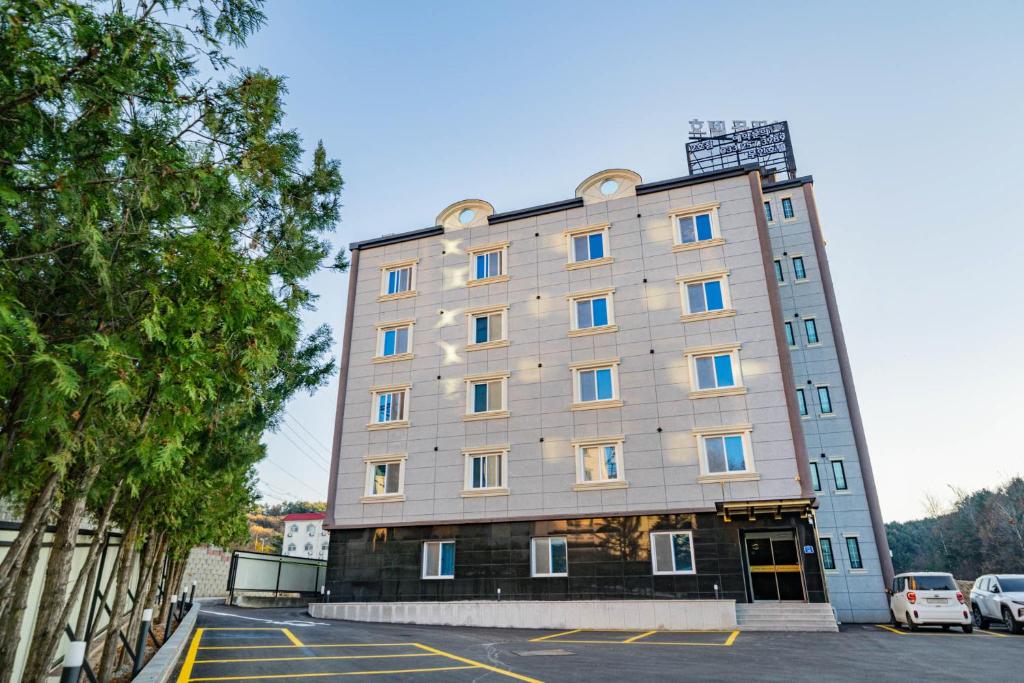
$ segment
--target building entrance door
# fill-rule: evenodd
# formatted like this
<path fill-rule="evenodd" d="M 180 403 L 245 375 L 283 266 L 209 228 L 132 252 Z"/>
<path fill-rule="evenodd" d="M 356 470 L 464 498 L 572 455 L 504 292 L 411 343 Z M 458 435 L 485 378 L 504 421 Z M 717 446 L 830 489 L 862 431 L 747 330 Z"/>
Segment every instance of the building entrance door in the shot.
<path fill-rule="evenodd" d="M 805 596 L 797 546 L 791 531 L 747 534 L 744 541 L 748 564 L 751 590 L 754 601 L 805 601 Z"/>

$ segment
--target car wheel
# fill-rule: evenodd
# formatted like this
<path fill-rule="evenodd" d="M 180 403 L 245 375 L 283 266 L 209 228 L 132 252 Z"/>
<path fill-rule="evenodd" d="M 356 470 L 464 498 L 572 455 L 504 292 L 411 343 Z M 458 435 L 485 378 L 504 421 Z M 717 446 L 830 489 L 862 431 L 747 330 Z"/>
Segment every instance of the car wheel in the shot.
<path fill-rule="evenodd" d="M 991 621 L 983 616 L 978 606 L 975 604 L 972 609 L 974 621 L 974 624 L 979 628 L 983 630 L 988 630 Z"/>
<path fill-rule="evenodd" d="M 950 629 L 950 625 L 945 625 L 945 624 L 941 626 L 941 627 L 943 631 L 947 631 L 947 633 Z"/>
<path fill-rule="evenodd" d="M 1004 623 L 1007 629 L 1010 633 L 1019 634 L 1024 632 L 1024 626 L 1014 620 L 1011 612 L 1009 608 L 1003 607 L 1002 612 Z"/>
<path fill-rule="evenodd" d="M 913 622 L 908 611 L 905 616 L 906 618 L 908 628 L 911 632 L 915 632 L 919 630 L 918 625 Z"/>
<path fill-rule="evenodd" d="M 894 627 L 899 629 L 900 625 L 893 611 L 891 609 L 889 610 L 890 616 L 890 624 Z"/>
<path fill-rule="evenodd" d="M 962 629 L 965 634 L 969 634 L 973 632 L 973 624 L 967 623 L 969 624 L 966 624 L 962 625 Z"/>

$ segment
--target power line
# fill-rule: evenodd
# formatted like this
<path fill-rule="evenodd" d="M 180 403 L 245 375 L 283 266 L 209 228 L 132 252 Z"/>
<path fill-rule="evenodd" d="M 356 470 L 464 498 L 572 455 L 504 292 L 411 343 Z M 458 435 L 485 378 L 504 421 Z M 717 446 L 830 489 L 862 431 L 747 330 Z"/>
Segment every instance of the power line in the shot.
<path fill-rule="evenodd" d="M 312 444 L 297 431 L 286 422 L 281 424 L 286 428 L 298 439 L 302 442 L 302 444 L 310 449 L 310 453 L 320 458 L 321 454 L 316 445 Z M 329 455 L 325 459 L 326 463 L 330 461 L 330 457 Z"/>
<path fill-rule="evenodd" d="M 276 463 L 268 459 L 266 459 L 260 462 L 269 464 L 273 466 L 293 479 L 304 487 L 313 488 L 312 485 L 305 481 L 301 480 L 290 472 Z"/>
<path fill-rule="evenodd" d="M 288 436 L 288 434 L 282 431 L 278 433 L 291 443 L 295 447 L 296 451 L 305 457 L 316 466 L 323 469 L 326 473 L 328 470 L 327 464 L 317 459 L 311 455 L 302 447 Z"/>
<path fill-rule="evenodd" d="M 285 412 L 298 426 L 323 447 L 323 442 L 320 442 L 319 438 L 315 435 L 308 429 L 304 425 L 301 421 L 296 418 L 289 412 L 286 409 Z M 324 447 L 324 450 L 329 453 L 331 452 L 331 448 L 327 447 Z"/>

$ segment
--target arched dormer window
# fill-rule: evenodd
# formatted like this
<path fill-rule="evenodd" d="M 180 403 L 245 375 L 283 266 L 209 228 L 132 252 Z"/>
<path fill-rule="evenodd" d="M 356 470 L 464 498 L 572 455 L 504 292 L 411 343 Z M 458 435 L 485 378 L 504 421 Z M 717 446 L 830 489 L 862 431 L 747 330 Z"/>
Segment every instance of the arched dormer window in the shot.
<path fill-rule="evenodd" d="M 487 225 L 487 218 L 494 213 L 494 208 L 490 203 L 479 199 L 466 199 L 454 203 L 445 208 L 437 217 L 436 224 L 450 230 L 455 230 Z"/>
<path fill-rule="evenodd" d="M 591 175 L 577 186 L 576 196 L 582 198 L 585 204 L 603 202 L 629 196 L 635 196 L 635 187 L 642 182 L 641 176 L 633 171 L 626 169 L 608 169 Z"/>

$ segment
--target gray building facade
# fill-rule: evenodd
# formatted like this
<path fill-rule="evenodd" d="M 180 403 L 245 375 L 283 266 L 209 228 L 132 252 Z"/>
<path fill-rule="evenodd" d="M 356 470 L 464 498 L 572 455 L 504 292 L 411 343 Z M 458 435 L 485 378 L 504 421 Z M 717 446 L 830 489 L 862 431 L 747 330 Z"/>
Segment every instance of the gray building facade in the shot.
<path fill-rule="evenodd" d="M 851 414 L 852 386 L 845 379 L 819 260 L 803 180 L 795 185 L 765 183 L 756 165 L 644 184 L 632 170 L 611 169 L 584 179 L 571 200 L 499 214 L 483 200 L 463 200 L 443 209 L 433 227 L 353 244 L 328 508 L 330 536 L 327 582 L 334 599 L 362 601 L 475 599 L 502 596 L 507 599 L 731 598 L 741 602 L 792 600 L 824 603 L 828 594 L 844 619 L 878 618 L 877 603 L 884 604 L 881 564 L 865 484 L 871 478 Z M 792 345 L 784 322 L 819 319 L 819 342 Z M 835 415 L 806 412 L 810 387 L 828 387 Z M 805 257 L 799 284 L 779 279 L 778 259 L 789 268 L 798 252 Z M 834 489 L 834 472 L 845 472 L 847 489 Z M 860 567 L 850 566 L 846 538 L 850 553 L 860 553 Z"/>

